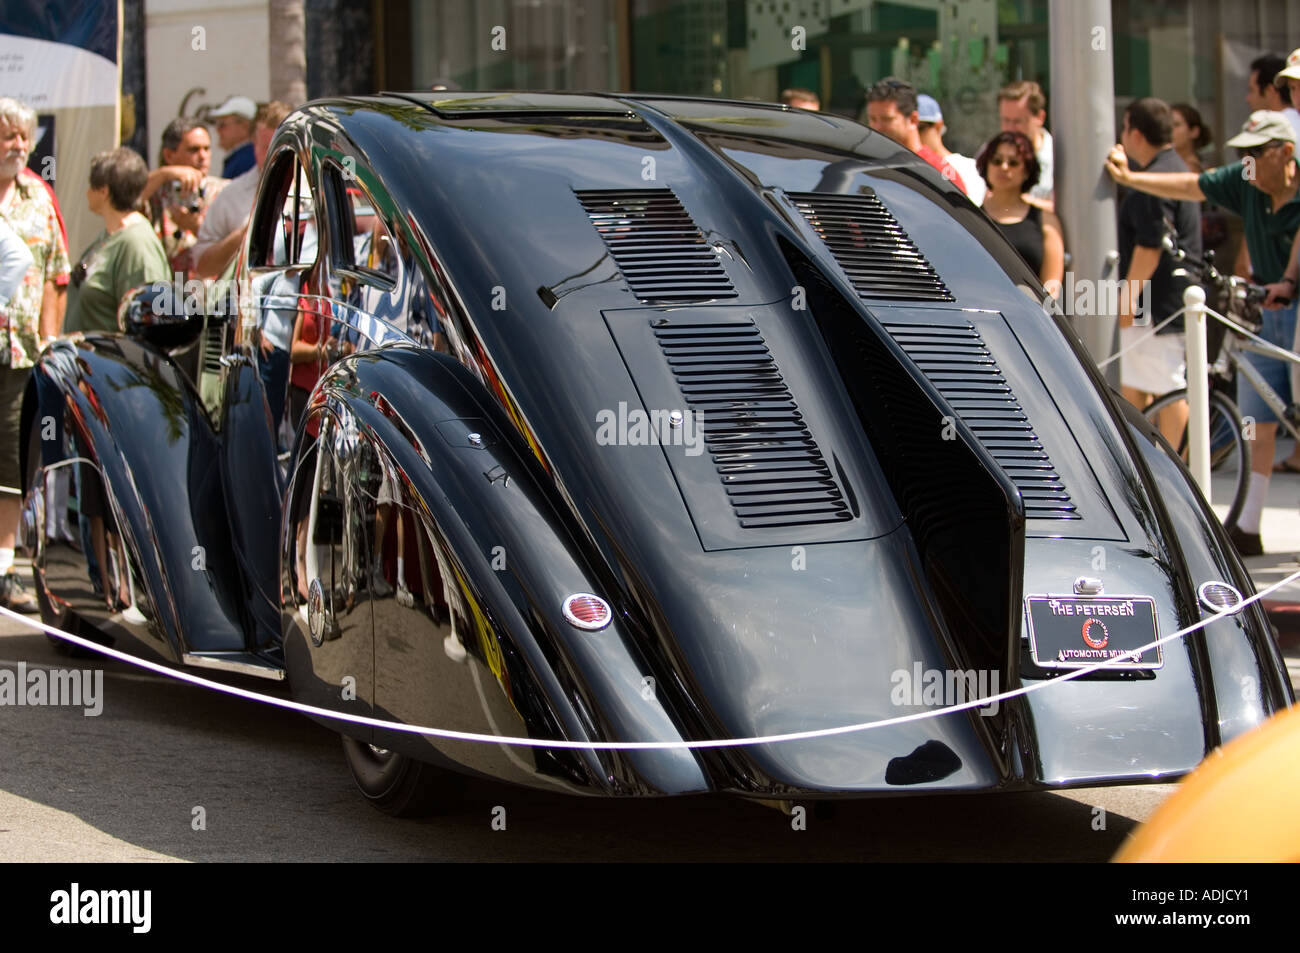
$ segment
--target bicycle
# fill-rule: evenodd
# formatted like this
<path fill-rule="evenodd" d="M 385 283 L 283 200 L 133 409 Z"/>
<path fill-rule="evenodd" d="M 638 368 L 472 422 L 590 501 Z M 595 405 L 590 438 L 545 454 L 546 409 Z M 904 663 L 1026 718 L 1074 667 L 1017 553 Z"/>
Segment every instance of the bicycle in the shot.
<path fill-rule="evenodd" d="M 1240 359 L 1240 353 L 1247 352 L 1300 364 L 1300 355 L 1272 344 L 1257 336 L 1261 323 L 1261 307 L 1268 294 L 1265 288 L 1238 277 L 1224 274 L 1215 267 L 1212 251 L 1202 261 L 1173 248 L 1168 239 L 1165 247 L 1180 262 L 1198 272 L 1198 276 L 1207 293 L 1207 311 L 1212 319 L 1207 328 L 1207 352 L 1212 360 L 1210 365 L 1209 426 L 1212 470 L 1231 477 L 1233 484 L 1232 502 L 1223 521 L 1225 525 L 1234 524 L 1245 501 L 1251 469 L 1251 447 L 1240 412 L 1229 394 L 1235 392 L 1235 377 L 1239 372 L 1272 410 L 1288 433 L 1300 442 L 1300 415 L 1295 404 L 1287 405 L 1250 362 Z M 1159 396 L 1141 412 L 1154 424 L 1160 412 L 1188 398 L 1185 386 Z M 1186 427 L 1176 449 L 1185 460 L 1189 447 Z"/>

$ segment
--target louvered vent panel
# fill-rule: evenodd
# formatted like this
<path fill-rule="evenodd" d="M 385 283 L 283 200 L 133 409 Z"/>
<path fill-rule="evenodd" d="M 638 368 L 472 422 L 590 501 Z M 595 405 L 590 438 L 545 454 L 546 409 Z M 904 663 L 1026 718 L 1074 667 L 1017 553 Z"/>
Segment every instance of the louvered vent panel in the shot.
<path fill-rule="evenodd" d="M 222 356 L 223 338 L 225 327 L 224 323 L 213 319 L 209 317 L 203 333 L 202 352 L 202 367 L 205 372 L 220 373 L 221 369 L 220 360 Z"/>
<path fill-rule="evenodd" d="M 1027 518 L 1080 519 L 1077 509 L 1029 421 L 978 330 L 968 322 L 944 326 L 884 322 L 884 327 L 932 382 L 1021 491 Z"/>
<path fill-rule="evenodd" d="M 661 326 L 654 331 L 689 409 L 698 415 L 707 449 L 742 528 L 782 527 L 837 522 L 851 519 L 851 512 L 759 332 L 750 322 Z"/>
<path fill-rule="evenodd" d="M 955 300 L 930 263 L 920 252 L 890 211 L 872 191 L 864 194 L 790 193 L 790 197 L 845 271 L 860 298 L 945 301 Z"/>
<path fill-rule="evenodd" d="M 635 295 L 644 303 L 673 303 L 735 298 L 737 294 L 718 257 L 673 192 L 668 189 L 641 189 L 637 190 L 583 190 L 575 192 L 593 225 L 600 234 Z"/>

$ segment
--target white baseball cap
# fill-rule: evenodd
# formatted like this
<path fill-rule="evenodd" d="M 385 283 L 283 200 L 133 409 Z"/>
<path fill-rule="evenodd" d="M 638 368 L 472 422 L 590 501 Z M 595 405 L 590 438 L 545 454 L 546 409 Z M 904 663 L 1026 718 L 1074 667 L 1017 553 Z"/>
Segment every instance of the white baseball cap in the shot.
<path fill-rule="evenodd" d="M 1238 134 L 1225 142 L 1224 145 L 1233 148 L 1251 148 L 1275 141 L 1297 142 L 1294 129 L 1284 114 L 1275 111 L 1259 110 L 1251 114 Z"/>
<path fill-rule="evenodd" d="M 217 118 L 225 116 L 238 116 L 251 121 L 255 118 L 257 111 L 257 106 L 250 98 L 236 95 L 228 98 L 225 102 L 209 111 L 208 115 L 213 118 Z"/>
<path fill-rule="evenodd" d="M 1300 47 L 1290 53 L 1287 58 L 1284 69 L 1280 70 L 1274 79 L 1274 84 L 1280 87 L 1284 85 L 1288 79 L 1295 79 L 1300 80 Z"/>

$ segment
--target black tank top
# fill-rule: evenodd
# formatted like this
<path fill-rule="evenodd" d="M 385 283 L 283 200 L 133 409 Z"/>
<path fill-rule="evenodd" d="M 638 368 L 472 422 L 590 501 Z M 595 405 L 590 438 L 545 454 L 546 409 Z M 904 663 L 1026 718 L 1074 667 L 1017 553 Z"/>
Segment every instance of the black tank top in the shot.
<path fill-rule="evenodd" d="M 1018 222 L 1010 224 L 995 223 L 1025 260 L 1035 274 L 1040 274 L 1044 252 L 1041 209 L 1031 204 L 1025 218 Z"/>

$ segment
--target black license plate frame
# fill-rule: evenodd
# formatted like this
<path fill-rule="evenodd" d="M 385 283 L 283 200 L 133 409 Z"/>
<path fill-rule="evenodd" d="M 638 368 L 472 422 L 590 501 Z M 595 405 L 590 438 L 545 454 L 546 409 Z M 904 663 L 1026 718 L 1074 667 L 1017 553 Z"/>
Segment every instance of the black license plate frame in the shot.
<path fill-rule="evenodd" d="M 1041 668 L 1070 670 L 1087 667 L 1123 654 L 1159 639 L 1159 623 L 1154 597 L 1136 595 L 1092 596 L 1046 594 L 1025 596 L 1026 615 L 1032 658 Z M 1122 664 L 1108 667 L 1107 671 L 1158 670 L 1164 665 L 1162 646 L 1157 646 Z"/>

